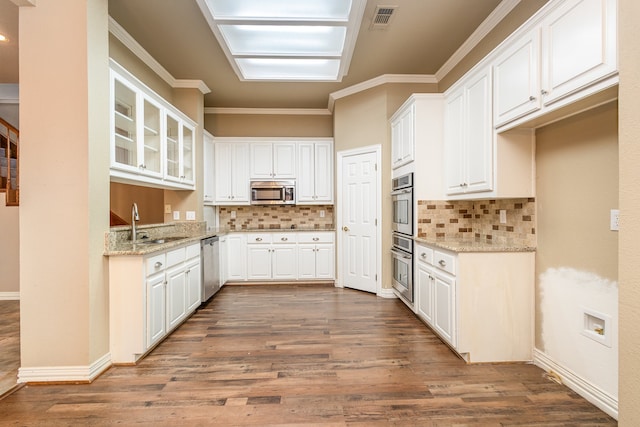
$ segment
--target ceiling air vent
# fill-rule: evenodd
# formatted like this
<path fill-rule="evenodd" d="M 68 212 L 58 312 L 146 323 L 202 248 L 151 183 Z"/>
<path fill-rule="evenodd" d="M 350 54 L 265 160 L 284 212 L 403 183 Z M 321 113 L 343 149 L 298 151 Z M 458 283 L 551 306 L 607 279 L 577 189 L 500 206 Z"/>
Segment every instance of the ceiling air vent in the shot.
<path fill-rule="evenodd" d="M 388 27 L 396 13 L 397 6 L 384 6 L 378 5 L 375 10 L 373 18 L 371 24 L 370 29 L 384 29 Z"/>

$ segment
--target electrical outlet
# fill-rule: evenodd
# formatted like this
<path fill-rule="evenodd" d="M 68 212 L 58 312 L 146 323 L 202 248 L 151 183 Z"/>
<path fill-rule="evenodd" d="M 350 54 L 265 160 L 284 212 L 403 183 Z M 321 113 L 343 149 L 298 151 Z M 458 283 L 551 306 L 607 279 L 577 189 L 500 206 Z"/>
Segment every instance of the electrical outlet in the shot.
<path fill-rule="evenodd" d="M 173 211 L 173 220 L 180 220 L 180 211 Z"/>
<path fill-rule="evenodd" d="M 170 204 L 165 204 L 164 209 L 164 213 L 167 214 L 171 214 L 172 212 L 172 208 Z"/>
<path fill-rule="evenodd" d="M 325 217 L 325 212 L 324 210 L 320 210 L 319 213 L 320 217 L 323 218 Z"/>
<path fill-rule="evenodd" d="M 610 212 L 610 230 L 613 231 L 619 231 L 619 210 L 613 208 Z"/>
<path fill-rule="evenodd" d="M 196 218 L 196 216 L 195 211 L 186 211 L 186 220 L 195 220 Z"/>
<path fill-rule="evenodd" d="M 499 219 L 501 224 L 506 224 L 507 222 L 506 210 L 500 210 L 499 213 L 500 218 Z"/>
<path fill-rule="evenodd" d="M 234 210 L 233 209 L 230 213 L 230 215 L 231 219 L 235 219 L 236 217 L 236 211 Z"/>

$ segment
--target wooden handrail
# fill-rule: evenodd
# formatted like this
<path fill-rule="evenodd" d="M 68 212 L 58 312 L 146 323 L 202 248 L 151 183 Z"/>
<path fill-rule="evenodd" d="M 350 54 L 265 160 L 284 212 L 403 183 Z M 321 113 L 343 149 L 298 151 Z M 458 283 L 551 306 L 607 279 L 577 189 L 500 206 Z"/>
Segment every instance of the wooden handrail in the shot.
<path fill-rule="evenodd" d="M 0 117 L 0 192 L 5 192 L 6 206 L 19 206 L 19 130 Z"/>

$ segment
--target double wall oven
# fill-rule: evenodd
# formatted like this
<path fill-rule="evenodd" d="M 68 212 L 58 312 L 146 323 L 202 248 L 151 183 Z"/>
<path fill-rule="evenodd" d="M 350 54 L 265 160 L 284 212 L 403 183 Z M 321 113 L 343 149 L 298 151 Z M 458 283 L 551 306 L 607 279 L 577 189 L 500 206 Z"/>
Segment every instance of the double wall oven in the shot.
<path fill-rule="evenodd" d="M 394 289 L 400 294 L 403 299 L 412 304 L 414 300 L 413 283 L 413 179 L 413 173 L 404 175 L 393 178 L 391 195 L 392 199 L 393 215 L 392 224 L 393 234 L 392 238 L 393 244 L 391 253 L 393 262 L 393 273 L 392 284 Z"/>

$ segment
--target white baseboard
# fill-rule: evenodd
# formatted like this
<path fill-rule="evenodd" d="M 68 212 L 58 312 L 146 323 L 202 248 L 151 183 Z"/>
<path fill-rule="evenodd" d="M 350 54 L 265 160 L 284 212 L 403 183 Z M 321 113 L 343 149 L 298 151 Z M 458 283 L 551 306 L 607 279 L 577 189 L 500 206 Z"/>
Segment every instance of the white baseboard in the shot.
<path fill-rule="evenodd" d="M 110 352 L 109 352 L 88 366 L 75 366 L 53 367 L 36 367 L 28 368 L 20 367 L 18 373 L 18 383 L 66 382 L 91 382 L 99 375 L 112 365 Z"/>
<path fill-rule="evenodd" d="M 379 297 L 386 298 L 397 298 L 397 297 L 392 288 L 381 288 L 379 293 L 377 294 Z"/>
<path fill-rule="evenodd" d="M 0 300 L 19 300 L 20 298 L 20 293 L 18 292 L 0 292 Z"/>
<path fill-rule="evenodd" d="M 578 375 L 571 370 L 559 364 L 546 354 L 538 349 L 534 349 L 533 360 L 534 364 L 547 372 L 552 371 L 560 376 L 562 383 L 574 391 L 606 413 L 617 420 L 618 418 L 618 399 L 614 397 L 594 384 L 591 383 Z"/>

